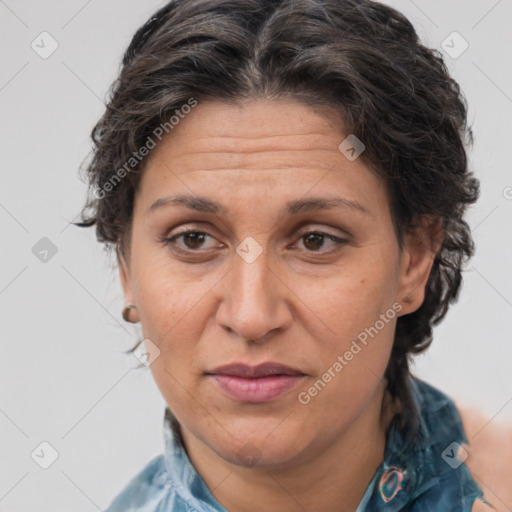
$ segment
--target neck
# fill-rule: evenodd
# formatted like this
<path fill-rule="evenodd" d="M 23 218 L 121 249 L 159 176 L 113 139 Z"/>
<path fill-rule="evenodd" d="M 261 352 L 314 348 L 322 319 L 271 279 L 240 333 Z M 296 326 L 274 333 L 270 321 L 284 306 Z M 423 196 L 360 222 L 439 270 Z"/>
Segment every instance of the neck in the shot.
<path fill-rule="evenodd" d="M 315 512 L 353 512 L 359 504 L 375 472 L 384 459 L 387 429 L 393 415 L 389 406 L 382 407 L 385 394 L 383 384 L 362 412 L 340 435 L 328 448 L 300 462 L 294 461 L 282 467 L 242 467 L 231 463 L 220 457 L 206 445 L 182 427 L 182 433 L 189 458 L 218 502 L 231 512 L 259 512 L 263 510 L 270 512 L 315 510 Z"/>

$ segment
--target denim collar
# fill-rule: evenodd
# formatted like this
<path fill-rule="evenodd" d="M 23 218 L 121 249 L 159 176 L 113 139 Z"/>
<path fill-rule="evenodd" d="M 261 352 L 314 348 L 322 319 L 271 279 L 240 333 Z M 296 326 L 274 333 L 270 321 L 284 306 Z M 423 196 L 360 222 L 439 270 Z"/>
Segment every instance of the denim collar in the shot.
<path fill-rule="evenodd" d="M 409 382 L 412 398 L 418 413 L 418 422 L 416 436 L 405 436 L 395 421 L 391 422 L 386 438 L 384 460 L 375 473 L 356 512 L 377 511 L 395 512 L 416 509 L 411 507 L 416 501 L 422 504 L 418 510 L 428 511 L 441 510 L 435 507 L 457 503 L 467 507 L 449 510 L 469 510 L 475 496 L 483 494 L 472 478 L 465 464 L 455 468 L 449 464 L 450 460 L 444 456 L 446 451 L 453 456 L 453 448 L 450 453 L 449 446 L 454 443 L 461 445 L 468 442 L 458 413 L 451 399 L 425 382 L 410 376 Z M 185 450 L 177 420 L 167 406 L 164 421 L 165 449 L 165 463 L 170 483 L 177 493 L 188 503 L 193 504 L 198 511 L 229 512 L 217 502 L 192 464 Z M 442 496 L 447 496 L 450 501 L 444 502 Z"/>
<path fill-rule="evenodd" d="M 171 484 L 174 489 L 183 499 L 187 503 L 194 506 L 191 510 L 203 511 L 230 512 L 220 505 L 211 493 L 201 476 L 197 472 L 195 468 L 188 457 L 180 430 L 179 423 L 169 408 L 166 406 L 164 418 L 165 462 L 168 477 Z"/>
<path fill-rule="evenodd" d="M 475 498 L 484 494 L 473 478 L 466 465 L 458 458 L 456 453 L 459 447 L 468 442 L 459 413 L 451 399 L 440 391 L 423 381 L 414 377 L 409 377 L 409 384 L 418 420 L 417 431 L 408 437 L 400 431 L 397 422 L 392 422 L 388 432 L 384 460 L 378 469 L 367 491 L 369 495 L 367 507 L 356 512 L 385 510 L 386 512 L 409 511 L 432 512 L 441 510 L 460 511 L 469 511 Z"/>

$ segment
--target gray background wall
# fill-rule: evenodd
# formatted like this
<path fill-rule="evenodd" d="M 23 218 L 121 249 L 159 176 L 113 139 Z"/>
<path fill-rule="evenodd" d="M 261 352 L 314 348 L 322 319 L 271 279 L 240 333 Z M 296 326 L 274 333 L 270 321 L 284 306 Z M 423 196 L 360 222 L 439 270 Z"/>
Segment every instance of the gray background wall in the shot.
<path fill-rule="evenodd" d="M 123 354 L 140 336 L 139 328 L 123 323 L 120 314 L 123 302 L 116 272 L 91 232 L 70 226 L 84 200 L 85 186 L 78 177 L 78 167 L 89 151 L 89 132 L 103 110 L 103 100 L 133 33 L 162 2 L 126 0 L 0 0 L 0 148 L 1 174 L 0 205 L 1 246 L 0 285 L 1 356 L 0 361 L 0 511 L 91 511 L 104 509 L 113 497 L 152 457 L 163 451 L 161 423 L 164 403 L 148 370 L 134 370 L 134 358 Z M 425 43 L 436 48 L 455 30 L 470 44 L 458 58 L 446 57 L 447 64 L 467 96 L 476 139 L 470 162 L 482 183 L 482 197 L 468 217 L 478 249 L 466 273 L 461 299 L 435 333 L 435 342 L 426 355 L 417 358 L 416 373 L 462 402 L 479 408 L 495 421 L 512 420 L 511 333 L 512 303 L 511 238 L 512 190 L 510 125 L 512 118 L 512 69 L 510 65 L 512 4 L 509 0 L 449 1 L 404 0 L 388 2 L 409 16 Z M 31 46 L 31 42 L 40 53 L 51 50 L 52 39 L 39 34 L 47 30 L 59 47 L 45 60 Z M 447 40 L 453 55 L 463 49 L 463 41 L 451 35 Z M 46 471 L 38 465 L 51 462 L 52 451 L 40 442 L 48 442 L 58 452 L 58 458 Z"/>

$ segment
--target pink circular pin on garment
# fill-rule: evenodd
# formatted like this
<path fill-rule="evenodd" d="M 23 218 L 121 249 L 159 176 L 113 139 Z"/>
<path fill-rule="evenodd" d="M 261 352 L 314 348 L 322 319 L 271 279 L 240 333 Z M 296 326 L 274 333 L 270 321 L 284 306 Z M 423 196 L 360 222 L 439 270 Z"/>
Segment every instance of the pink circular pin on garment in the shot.
<path fill-rule="evenodd" d="M 395 497 L 402 488 L 401 484 L 404 478 L 404 471 L 398 468 L 394 467 L 390 467 L 383 473 L 379 481 L 379 491 L 382 498 L 384 502 L 388 502 L 395 498 Z"/>

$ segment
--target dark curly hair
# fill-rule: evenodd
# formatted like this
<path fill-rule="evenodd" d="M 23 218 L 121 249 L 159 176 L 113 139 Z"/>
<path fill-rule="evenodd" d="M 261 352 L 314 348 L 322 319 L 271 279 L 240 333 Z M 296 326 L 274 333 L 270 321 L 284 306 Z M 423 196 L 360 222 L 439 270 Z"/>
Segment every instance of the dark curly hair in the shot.
<path fill-rule="evenodd" d="M 464 263 L 475 252 L 470 230 L 463 218 L 466 207 L 478 200 L 479 182 L 468 169 L 466 147 L 473 143 L 472 130 L 467 124 L 467 103 L 457 83 L 450 77 L 440 52 L 423 46 L 410 22 L 397 10 L 374 1 L 356 0 L 173 0 L 158 11 L 136 33 L 124 56 L 120 73 L 112 86 L 105 113 L 92 131 L 93 153 L 86 169 L 90 192 L 78 226 L 96 226 L 97 239 L 116 249 L 117 257 L 124 255 L 129 242 L 134 196 L 144 168 L 143 158 L 126 171 L 126 165 L 155 131 L 193 98 L 197 101 L 218 100 L 233 104 L 251 98 L 292 98 L 309 105 L 325 105 L 340 113 L 348 133 L 355 134 L 367 146 L 360 158 L 386 182 L 399 246 L 403 249 L 404 234 L 426 215 L 441 219 L 445 236 L 434 260 L 420 309 L 398 318 L 392 352 L 386 371 L 387 385 L 391 398 L 404 406 L 398 416 L 403 432 L 416 432 L 418 417 L 408 383 L 410 356 L 426 349 L 432 341 L 432 327 L 439 323 L 458 296 Z M 119 172 L 114 184 L 114 170 L 124 167 L 125 172 Z"/>

